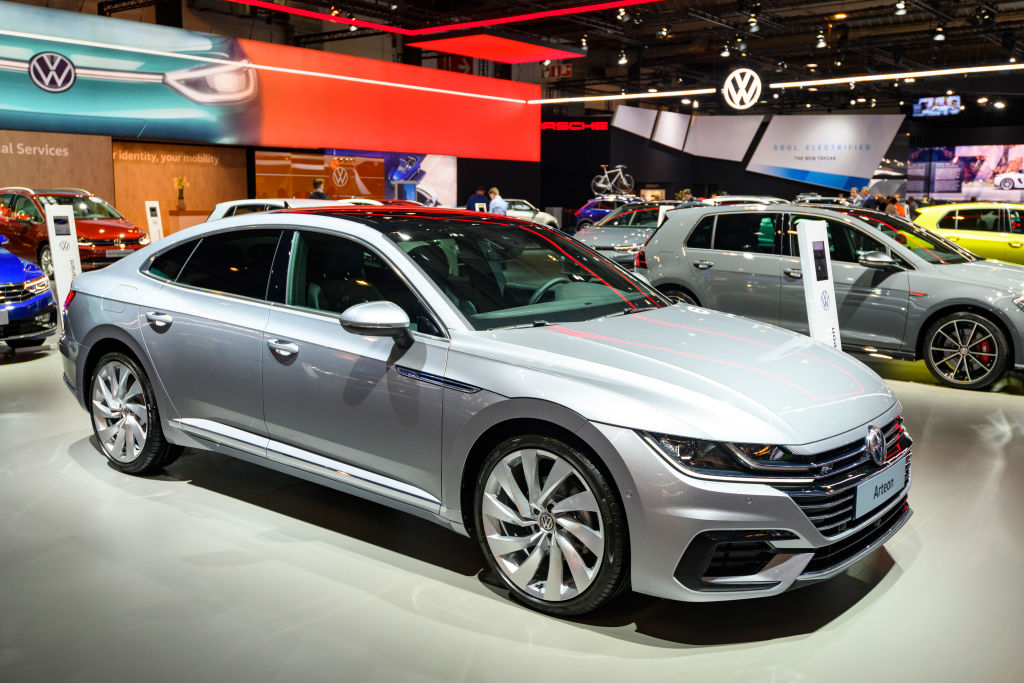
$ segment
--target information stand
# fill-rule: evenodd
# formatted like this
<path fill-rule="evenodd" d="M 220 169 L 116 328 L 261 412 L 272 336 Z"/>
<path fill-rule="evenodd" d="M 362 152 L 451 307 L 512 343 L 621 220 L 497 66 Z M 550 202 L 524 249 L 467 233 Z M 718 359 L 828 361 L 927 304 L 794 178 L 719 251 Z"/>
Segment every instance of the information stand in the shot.
<path fill-rule="evenodd" d="M 145 201 L 148 231 L 151 241 L 154 242 L 163 239 L 164 235 L 159 205 L 159 201 Z"/>
<path fill-rule="evenodd" d="M 71 288 L 72 279 L 82 272 L 73 207 L 68 205 L 54 205 L 46 204 L 46 221 L 58 306 L 62 306 Z"/>
<path fill-rule="evenodd" d="M 798 225 L 797 232 L 809 329 L 811 338 L 841 350 L 841 341 L 828 241 L 826 221 L 813 221 L 801 220 Z"/>

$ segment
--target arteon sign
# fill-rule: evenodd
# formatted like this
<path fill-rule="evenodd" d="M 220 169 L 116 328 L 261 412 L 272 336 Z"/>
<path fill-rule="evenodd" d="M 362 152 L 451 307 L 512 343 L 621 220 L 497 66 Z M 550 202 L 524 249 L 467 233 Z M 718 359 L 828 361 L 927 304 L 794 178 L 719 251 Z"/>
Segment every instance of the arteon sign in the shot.
<path fill-rule="evenodd" d="M 605 121 L 596 121 L 592 122 L 578 121 L 560 121 L 556 122 L 541 122 L 541 131 L 551 130 L 560 131 L 605 131 L 609 130 L 609 122 Z"/>

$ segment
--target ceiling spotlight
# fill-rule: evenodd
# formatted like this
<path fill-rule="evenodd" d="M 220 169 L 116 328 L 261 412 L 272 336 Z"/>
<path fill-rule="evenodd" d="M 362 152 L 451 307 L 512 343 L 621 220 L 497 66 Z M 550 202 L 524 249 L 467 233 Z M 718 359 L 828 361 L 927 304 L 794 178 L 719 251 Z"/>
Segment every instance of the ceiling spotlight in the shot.
<path fill-rule="evenodd" d="M 933 36 L 933 41 L 945 41 L 944 24 L 940 23 L 935 29 Z"/>
<path fill-rule="evenodd" d="M 549 59 L 545 59 L 542 63 L 543 66 L 547 66 L 551 64 L 551 60 Z"/>
<path fill-rule="evenodd" d="M 616 17 L 617 20 L 622 23 L 627 23 L 632 19 L 632 15 L 627 11 L 625 7 L 619 7 Z"/>
<path fill-rule="evenodd" d="M 951 90 L 947 90 L 946 93 L 947 96 L 952 95 L 953 95 L 953 91 Z"/>
<path fill-rule="evenodd" d="M 730 50 L 728 45 L 724 44 L 719 56 L 727 58 L 731 55 Z"/>
<path fill-rule="evenodd" d="M 750 33 L 758 32 L 760 29 L 757 17 L 755 13 L 751 12 L 748 19 L 748 25 Z"/>
<path fill-rule="evenodd" d="M 993 103 L 993 105 L 996 109 L 1004 109 L 1007 105 L 1003 102 L 1001 101 L 997 101 Z"/>
<path fill-rule="evenodd" d="M 827 44 L 823 30 L 819 30 L 816 37 L 816 42 L 815 47 L 819 49 L 826 48 Z"/>
<path fill-rule="evenodd" d="M 1017 61 L 1018 60 L 1014 57 L 1010 57 L 1008 61 L 1010 62 L 1008 63 L 1016 63 Z"/>
<path fill-rule="evenodd" d="M 906 2 L 903 0 L 899 0 L 895 5 L 895 9 L 894 14 L 897 16 L 902 16 L 907 14 Z"/>
<path fill-rule="evenodd" d="M 849 84 L 849 86 L 850 90 L 854 90 L 856 87 L 856 83 L 852 81 Z"/>
<path fill-rule="evenodd" d="M 808 90 L 810 92 L 817 92 L 819 88 L 815 87 L 809 87 Z"/>
<path fill-rule="evenodd" d="M 819 64 L 811 62 L 813 63 L 807 63 L 806 66 L 807 68 L 812 69 L 817 68 Z"/>
<path fill-rule="evenodd" d="M 904 105 L 904 101 L 902 100 L 900 100 L 898 104 L 900 105 L 898 106 L 902 106 Z"/>
<path fill-rule="evenodd" d="M 664 38 L 668 37 L 670 28 L 666 25 L 660 28 L 658 34 L 660 37 Z"/>
<path fill-rule="evenodd" d="M 855 106 L 857 104 L 857 100 L 855 99 L 850 99 L 849 103 L 851 106 Z"/>
<path fill-rule="evenodd" d="M 333 16 L 337 16 L 340 14 L 340 10 L 337 9 L 336 6 L 332 5 L 330 9 L 330 14 Z"/>
<path fill-rule="evenodd" d="M 389 6 L 391 11 L 397 10 L 399 6 L 399 4 L 396 0 L 396 2 L 391 2 Z"/>
<path fill-rule="evenodd" d="M 775 72 L 780 72 L 785 71 L 788 67 L 787 63 L 784 60 L 780 59 L 776 61 Z"/>
<path fill-rule="evenodd" d="M 699 100 L 694 99 L 692 103 L 692 106 L 694 109 L 699 108 Z"/>
<path fill-rule="evenodd" d="M 657 93 L 658 91 L 658 89 L 653 87 L 651 87 L 647 89 L 648 94 L 649 93 Z"/>
<path fill-rule="evenodd" d="M 350 11 L 346 16 L 347 19 L 351 21 L 355 20 L 354 14 Z M 359 28 L 353 24 L 350 24 L 349 29 L 351 31 L 355 31 Z"/>
<path fill-rule="evenodd" d="M 628 58 L 624 50 L 620 50 L 618 57 L 617 63 L 620 65 L 626 65 L 628 62 Z"/>
<path fill-rule="evenodd" d="M 916 78 L 912 77 L 907 77 L 909 78 L 905 78 L 904 81 L 906 83 L 912 83 L 916 82 Z"/>
<path fill-rule="evenodd" d="M 833 15 L 833 19 L 839 21 L 844 20 L 849 16 L 845 13 L 843 12 L 839 12 Z"/>
<path fill-rule="evenodd" d="M 779 98 L 779 94 L 778 92 L 774 92 L 772 95 L 773 99 L 777 99 Z"/>
<path fill-rule="evenodd" d="M 989 98 L 985 97 L 980 97 L 977 99 L 977 103 L 982 104 L 986 104 L 989 100 Z"/>
<path fill-rule="evenodd" d="M 877 107 L 876 106 L 876 99 L 872 98 L 870 103 L 870 107 L 873 108 Z"/>
<path fill-rule="evenodd" d="M 962 111 L 964 111 L 966 109 L 965 105 L 960 105 L 959 109 Z"/>
<path fill-rule="evenodd" d="M 806 103 L 805 106 L 805 108 L 811 108 L 812 105 L 810 103 Z"/>
<path fill-rule="evenodd" d="M 841 67 L 843 63 L 841 59 L 837 59 L 834 61 L 834 65 L 837 67 Z"/>
<path fill-rule="evenodd" d="M 682 98 L 681 100 L 681 104 L 690 104 L 691 102 L 692 101 L 688 98 Z"/>
<path fill-rule="evenodd" d="M 967 18 L 969 24 L 979 28 L 990 28 L 995 22 L 995 11 L 989 7 L 979 4 Z"/>
<path fill-rule="evenodd" d="M 582 48 L 587 49 L 588 47 L 588 38 L 587 34 L 584 34 L 581 38 L 580 43 Z"/>
<path fill-rule="evenodd" d="M 862 97 L 858 98 L 857 97 L 857 102 L 862 103 L 866 102 L 866 98 Z"/>

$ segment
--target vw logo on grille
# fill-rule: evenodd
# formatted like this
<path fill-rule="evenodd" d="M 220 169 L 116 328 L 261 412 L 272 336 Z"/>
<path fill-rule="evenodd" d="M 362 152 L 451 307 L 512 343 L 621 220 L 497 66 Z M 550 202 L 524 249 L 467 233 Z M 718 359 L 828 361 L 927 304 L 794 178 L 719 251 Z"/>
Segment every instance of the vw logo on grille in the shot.
<path fill-rule="evenodd" d="M 61 93 L 71 88 L 76 79 L 75 67 L 69 59 L 59 53 L 49 52 L 42 52 L 35 55 L 29 60 L 28 71 L 30 78 L 35 85 L 45 91 L 52 93 Z"/>
<path fill-rule="evenodd" d="M 822 307 L 824 311 L 829 311 L 831 303 L 830 295 L 828 290 L 823 290 L 820 295 Z"/>
<path fill-rule="evenodd" d="M 876 465 L 881 466 L 885 464 L 887 452 L 887 446 L 884 434 L 880 429 L 874 426 L 868 426 L 868 434 L 865 440 L 865 446 L 868 456 L 874 461 Z"/>
<path fill-rule="evenodd" d="M 727 77 L 723 87 L 723 96 L 727 104 L 734 109 L 746 109 L 754 105 L 760 96 L 762 88 L 761 81 L 756 72 L 746 67 L 732 71 Z"/>

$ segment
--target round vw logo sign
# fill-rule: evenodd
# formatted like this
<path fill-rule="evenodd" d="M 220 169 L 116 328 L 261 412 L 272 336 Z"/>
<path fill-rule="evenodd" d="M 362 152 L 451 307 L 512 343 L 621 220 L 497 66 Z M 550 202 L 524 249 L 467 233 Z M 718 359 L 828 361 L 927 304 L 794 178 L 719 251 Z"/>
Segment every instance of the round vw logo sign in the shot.
<path fill-rule="evenodd" d="M 829 311 L 831 303 L 830 295 L 828 290 L 823 290 L 820 295 L 821 303 L 823 311 Z"/>
<path fill-rule="evenodd" d="M 885 464 L 887 452 L 887 445 L 884 435 L 880 429 L 874 426 L 868 426 L 868 434 L 865 440 L 865 447 L 867 454 L 873 461 L 876 465 L 881 466 Z"/>
<path fill-rule="evenodd" d="M 723 87 L 723 96 L 727 104 L 735 109 L 746 109 L 758 102 L 762 88 L 761 81 L 756 72 L 746 67 L 732 71 L 727 78 Z"/>
<path fill-rule="evenodd" d="M 70 60 L 61 54 L 52 52 L 42 52 L 35 55 L 29 60 L 28 71 L 31 80 L 38 87 L 50 93 L 61 93 L 72 87 L 76 79 L 76 74 L 74 66 Z"/>
<path fill-rule="evenodd" d="M 345 185 L 348 181 L 348 170 L 342 166 L 337 166 L 332 173 L 332 179 L 334 184 L 339 187 Z"/>

